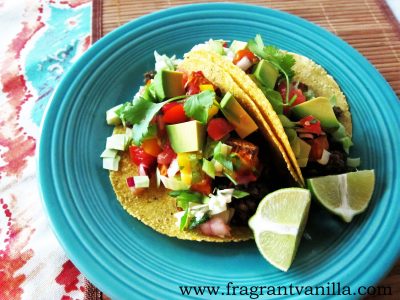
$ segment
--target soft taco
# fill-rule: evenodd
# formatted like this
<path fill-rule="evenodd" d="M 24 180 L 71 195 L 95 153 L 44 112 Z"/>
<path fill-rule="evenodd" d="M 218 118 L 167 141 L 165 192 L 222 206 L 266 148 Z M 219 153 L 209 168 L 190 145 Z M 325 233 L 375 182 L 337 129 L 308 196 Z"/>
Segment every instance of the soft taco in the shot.
<path fill-rule="evenodd" d="M 254 236 L 248 226 L 248 219 L 254 214 L 260 200 L 268 193 L 280 187 L 294 184 L 292 177 L 282 158 L 286 153 L 276 138 L 269 124 L 263 118 L 256 118 L 260 112 L 253 100 L 240 88 L 226 71 L 216 64 L 179 60 L 155 53 L 156 61 L 155 72 L 145 74 L 145 85 L 141 87 L 132 102 L 121 104 L 107 111 L 107 123 L 116 125 L 113 135 L 107 139 L 106 148 L 102 155 L 103 167 L 110 170 L 110 180 L 119 201 L 127 212 L 155 230 L 166 235 L 188 240 L 222 242 L 247 240 Z"/>
<path fill-rule="evenodd" d="M 346 99 L 335 80 L 320 66 L 307 57 L 297 54 L 284 51 L 272 46 L 265 46 L 260 36 L 256 36 L 254 40 L 248 42 L 234 41 L 229 48 L 226 42 L 212 40 L 194 47 L 186 56 L 185 63 L 195 62 L 204 64 L 210 62 L 224 69 L 238 86 L 243 91 L 251 98 L 258 110 L 258 118 L 266 121 L 272 130 L 276 140 L 285 151 L 283 157 L 295 180 L 302 186 L 304 177 L 326 175 L 343 173 L 354 170 L 357 162 L 347 158 L 351 144 L 352 127 L 351 116 Z"/>

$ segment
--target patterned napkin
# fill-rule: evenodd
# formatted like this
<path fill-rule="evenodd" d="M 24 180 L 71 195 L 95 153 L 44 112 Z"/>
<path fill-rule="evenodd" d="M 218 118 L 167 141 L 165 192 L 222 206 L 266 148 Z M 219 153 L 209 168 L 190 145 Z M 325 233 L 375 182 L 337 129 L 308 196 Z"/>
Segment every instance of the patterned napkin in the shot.
<path fill-rule="evenodd" d="M 0 1 L 0 25 L 2 29 L 0 36 L 0 156 L 0 300 L 35 299 L 101 299 L 101 293 L 88 283 L 67 257 L 54 236 L 41 206 L 36 173 L 35 153 L 40 131 L 39 126 L 46 106 L 54 89 L 64 73 L 91 44 L 91 0 L 54 0 L 44 1 L 18 0 Z"/>

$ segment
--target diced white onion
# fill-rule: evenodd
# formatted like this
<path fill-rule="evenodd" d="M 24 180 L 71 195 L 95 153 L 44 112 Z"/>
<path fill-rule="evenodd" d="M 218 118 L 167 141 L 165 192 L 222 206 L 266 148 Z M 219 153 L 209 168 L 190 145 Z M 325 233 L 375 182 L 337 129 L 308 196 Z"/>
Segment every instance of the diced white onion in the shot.
<path fill-rule="evenodd" d="M 324 149 L 321 157 L 317 162 L 323 165 L 326 165 L 328 163 L 331 153 L 328 151 Z"/>
<path fill-rule="evenodd" d="M 167 171 L 167 174 L 169 178 L 171 178 L 173 177 L 178 173 L 180 169 L 177 159 L 175 159 L 177 158 L 173 159 Z"/>
<path fill-rule="evenodd" d="M 252 63 L 245 55 L 236 65 L 244 71 L 245 71 L 251 67 L 252 65 Z"/>

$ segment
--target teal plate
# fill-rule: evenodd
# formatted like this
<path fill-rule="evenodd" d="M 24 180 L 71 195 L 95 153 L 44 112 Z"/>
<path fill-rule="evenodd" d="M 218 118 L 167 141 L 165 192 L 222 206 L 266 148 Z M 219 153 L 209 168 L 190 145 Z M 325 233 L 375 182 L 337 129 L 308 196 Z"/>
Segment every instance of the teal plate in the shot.
<path fill-rule="evenodd" d="M 220 297 L 225 298 L 223 287 L 229 282 L 245 286 L 320 285 L 327 287 L 333 282 L 350 286 L 354 289 L 375 284 L 389 269 L 399 255 L 400 237 L 400 190 L 398 181 L 400 177 L 399 101 L 387 82 L 367 60 L 345 42 L 321 28 L 298 17 L 278 11 L 254 6 L 218 3 L 183 6 L 151 14 L 133 21 L 112 32 L 93 45 L 66 74 L 49 104 L 43 123 L 39 149 L 38 166 L 42 198 L 53 229 L 66 252 L 73 262 L 91 282 L 114 299 L 177 299 L 181 294 L 179 285 L 221 285 Z M 355 154 L 362 157 L 362 169 L 376 169 L 376 186 L 371 204 L 366 212 L 358 217 L 350 224 L 345 224 L 317 206 L 313 206 L 306 230 L 310 238 L 302 241 L 296 260 L 288 273 L 280 272 L 268 264 L 259 254 L 254 242 L 215 244 L 183 241 L 161 235 L 129 216 L 116 200 L 108 178 L 108 171 L 103 170 L 99 156 L 112 129 L 105 124 L 105 110 L 132 97 L 142 82 L 142 73 L 153 68 L 153 52 L 182 55 L 195 44 L 210 39 L 247 40 L 259 32 L 267 43 L 308 56 L 326 68 L 339 83 L 347 97 L 353 114 Z M 236 295 L 237 299 L 249 299 L 249 295 Z M 211 296 L 196 296 L 206 300 Z"/>

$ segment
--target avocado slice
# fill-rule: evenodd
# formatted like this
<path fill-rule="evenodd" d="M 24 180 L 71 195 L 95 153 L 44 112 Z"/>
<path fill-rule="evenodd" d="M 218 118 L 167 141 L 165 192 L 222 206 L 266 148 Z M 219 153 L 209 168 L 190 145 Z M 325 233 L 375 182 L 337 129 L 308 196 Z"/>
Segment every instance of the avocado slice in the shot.
<path fill-rule="evenodd" d="M 270 63 L 263 59 L 257 64 L 255 71 L 254 70 L 253 74 L 257 80 L 267 88 L 273 89 L 276 83 L 276 81 L 279 75 L 279 71 Z"/>
<path fill-rule="evenodd" d="M 192 152 L 201 150 L 203 146 L 205 138 L 205 126 L 199 122 L 195 120 L 177 124 L 175 124 L 166 126 L 167 132 L 170 142 L 171 146 L 176 153 Z"/>
<path fill-rule="evenodd" d="M 299 146 L 300 152 L 299 150 L 298 156 L 296 156 L 297 161 L 299 165 L 299 167 L 306 167 L 308 162 L 309 155 L 311 148 L 311 146 L 306 142 L 299 138 L 298 140 Z"/>
<path fill-rule="evenodd" d="M 222 112 L 228 121 L 232 124 L 235 129 L 237 133 L 242 139 L 249 135 L 258 129 L 258 127 L 251 117 L 249 115 L 242 107 L 232 95 L 228 91 L 222 99 L 220 104 Z"/>
<path fill-rule="evenodd" d="M 164 69 L 161 69 L 155 76 L 153 81 L 155 93 L 158 99 L 162 100 L 166 98 L 170 98 L 182 95 L 186 94 L 185 93 L 183 82 L 183 73 Z"/>
<path fill-rule="evenodd" d="M 292 107 L 290 111 L 291 111 L 294 116 L 299 119 L 311 115 L 320 121 L 323 128 L 326 129 L 331 130 L 339 128 L 340 124 L 335 115 L 333 109 L 329 100 L 325 97 L 319 97 L 312 99 Z"/>

